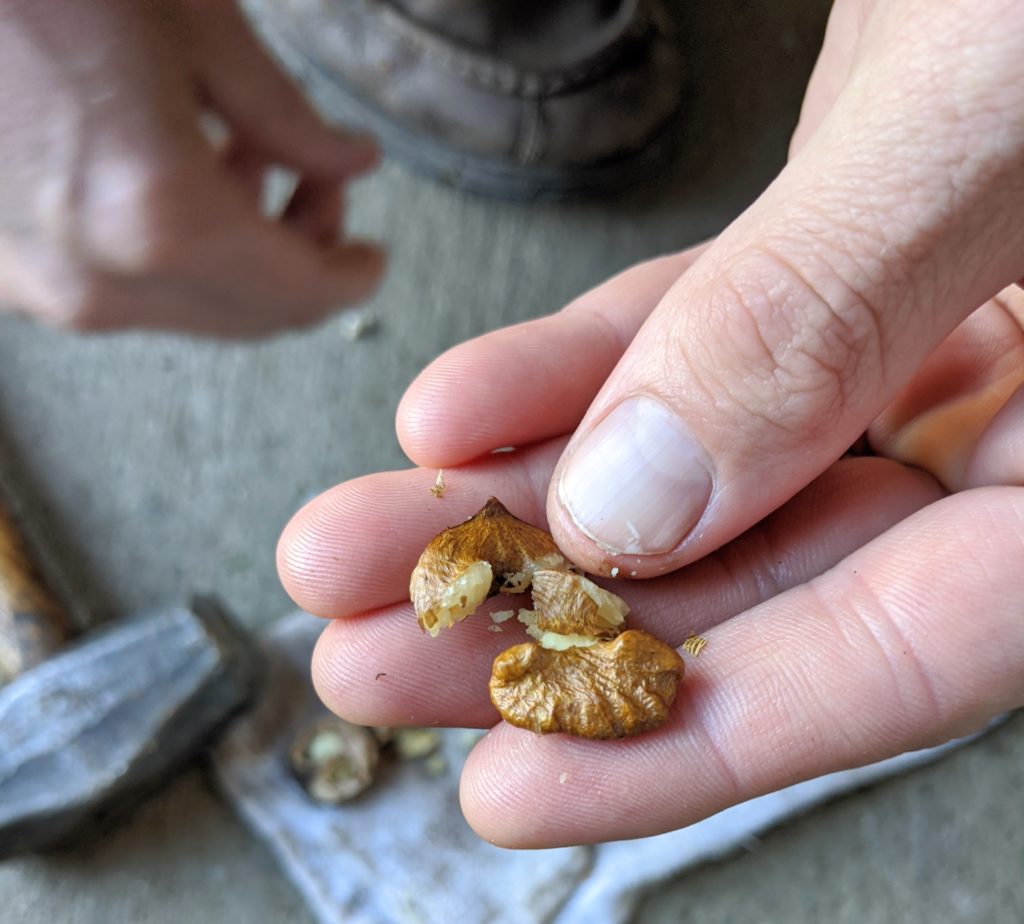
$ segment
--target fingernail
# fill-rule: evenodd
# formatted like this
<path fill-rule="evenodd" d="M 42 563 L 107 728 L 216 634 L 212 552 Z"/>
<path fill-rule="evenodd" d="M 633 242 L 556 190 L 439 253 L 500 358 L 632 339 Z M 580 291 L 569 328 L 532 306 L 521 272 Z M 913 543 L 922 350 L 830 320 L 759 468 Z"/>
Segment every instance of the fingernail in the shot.
<path fill-rule="evenodd" d="M 600 422 L 573 450 L 559 482 L 559 497 L 579 529 L 611 553 L 654 554 L 670 551 L 686 536 L 701 517 L 712 490 L 711 462 L 706 452 L 683 421 L 660 402 L 643 396 L 626 399 Z"/>

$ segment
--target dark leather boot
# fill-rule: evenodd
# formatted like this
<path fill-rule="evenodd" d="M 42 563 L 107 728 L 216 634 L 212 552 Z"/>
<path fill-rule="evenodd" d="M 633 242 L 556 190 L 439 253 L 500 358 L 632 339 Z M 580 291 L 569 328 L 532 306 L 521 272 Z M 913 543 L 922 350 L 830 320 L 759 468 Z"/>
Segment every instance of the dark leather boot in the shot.
<path fill-rule="evenodd" d="M 511 198 L 552 197 L 617 188 L 647 174 L 662 154 L 683 93 L 684 63 L 680 45 L 674 41 L 661 0 L 250 0 L 245 4 L 285 62 L 299 72 L 329 111 L 357 105 L 361 119 L 389 152 L 426 173 L 474 191 Z"/>

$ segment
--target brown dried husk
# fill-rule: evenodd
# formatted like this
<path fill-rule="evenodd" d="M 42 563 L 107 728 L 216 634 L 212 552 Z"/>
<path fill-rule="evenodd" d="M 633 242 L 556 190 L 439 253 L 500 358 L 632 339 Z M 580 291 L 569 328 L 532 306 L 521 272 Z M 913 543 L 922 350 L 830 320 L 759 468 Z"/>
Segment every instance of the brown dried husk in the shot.
<path fill-rule="evenodd" d="M 446 590 L 476 562 L 483 561 L 490 565 L 494 577 L 486 596 L 498 593 L 521 593 L 526 590 L 535 571 L 539 569 L 570 569 L 571 565 L 546 532 L 515 517 L 493 496 L 480 511 L 464 523 L 444 530 L 428 544 L 411 576 L 410 593 L 421 627 L 433 634 L 454 621 L 442 603 Z"/>
<path fill-rule="evenodd" d="M 499 654 L 493 663 L 490 691 L 492 701 L 506 722 L 542 734 L 558 732 L 594 739 L 622 738 L 657 728 L 666 722 L 685 668 L 679 653 L 665 643 L 639 630 L 626 630 L 612 640 L 556 652 L 531 643 L 515 646 Z"/>

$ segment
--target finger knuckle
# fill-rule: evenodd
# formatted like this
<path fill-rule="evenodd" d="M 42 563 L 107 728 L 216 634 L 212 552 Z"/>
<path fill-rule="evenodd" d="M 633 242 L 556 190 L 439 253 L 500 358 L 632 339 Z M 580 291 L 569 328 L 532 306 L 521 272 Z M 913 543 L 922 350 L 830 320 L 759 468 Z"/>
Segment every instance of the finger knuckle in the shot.
<path fill-rule="evenodd" d="M 79 258 L 86 264 L 95 266 L 104 272 L 136 276 L 172 267 L 188 239 L 182 220 L 188 214 L 190 195 L 180 171 L 163 168 L 135 168 L 109 172 L 97 181 L 80 203 L 74 237 Z"/>
<path fill-rule="evenodd" d="M 847 415 L 858 400 L 869 371 L 881 362 L 881 325 L 877 307 L 825 266 L 809 273 L 770 251 L 748 255 L 725 269 L 717 279 L 706 307 L 707 323 L 715 326 L 719 335 L 705 338 L 717 355 L 704 354 L 701 365 L 713 369 L 722 365 L 722 348 L 733 358 L 728 365 L 728 381 L 717 381 L 714 390 L 749 413 L 762 418 L 778 429 L 803 437 L 826 419 L 836 420 Z"/>

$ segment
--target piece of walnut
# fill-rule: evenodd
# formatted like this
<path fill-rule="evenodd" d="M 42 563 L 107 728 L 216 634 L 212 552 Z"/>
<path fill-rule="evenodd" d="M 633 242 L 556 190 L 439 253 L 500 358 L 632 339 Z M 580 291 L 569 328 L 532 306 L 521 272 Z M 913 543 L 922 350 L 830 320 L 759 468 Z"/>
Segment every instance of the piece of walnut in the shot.
<path fill-rule="evenodd" d="M 328 715 L 301 729 L 296 733 L 289 750 L 289 761 L 292 771 L 309 795 L 319 803 L 338 804 L 356 797 L 370 786 L 375 777 L 379 756 L 378 740 L 370 729 L 355 725 L 333 716 Z"/>
<path fill-rule="evenodd" d="M 534 609 L 531 614 L 521 613 L 519 618 L 527 624 L 529 633 L 543 642 L 543 634 L 571 635 L 598 638 L 609 638 L 621 631 L 629 608 L 625 601 L 580 574 L 543 570 L 533 575 L 532 594 Z"/>
<path fill-rule="evenodd" d="M 520 610 L 517 616 L 538 643 L 517 645 L 500 654 L 493 663 L 490 690 L 492 701 L 507 722 L 539 733 L 562 732 L 593 738 L 619 738 L 659 727 L 667 718 L 683 673 L 683 661 L 671 647 L 644 632 L 624 629 L 629 608 L 623 600 L 576 572 L 547 533 L 514 517 L 493 497 L 479 513 L 463 524 L 445 530 L 431 541 L 412 574 L 410 592 L 421 627 L 433 635 L 470 615 L 486 597 L 496 593 L 522 593 L 532 586 L 533 608 Z M 495 614 L 495 622 L 506 620 L 512 613 Z"/>
<path fill-rule="evenodd" d="M 556 652 L 532 643 L 517 645 L 501 653 L 494 661 L 489 687 L 492 701 L 506 722 L 541 734 L 560 732 L 596 739 L 622 738 L 655 728 L 666 721 L 685 667 L 682 660 L 673 648 L 642 631 L 628 630 L 610 640 Z"/>
<path fill-rule="evenodd" d="M 529 587 L 534 573 L 539 570 L 568 570 L 572 567 L 547 533 L 516 518 L 493 496 L 480 512 L 463 523 L 445 530 L 434 538 L 423 553 L 411 576 L 410 593 L 421 627 L 435 637 L 441 630 L 471 615 L 486 598 L 497 593 L 521 594 Z"/>

